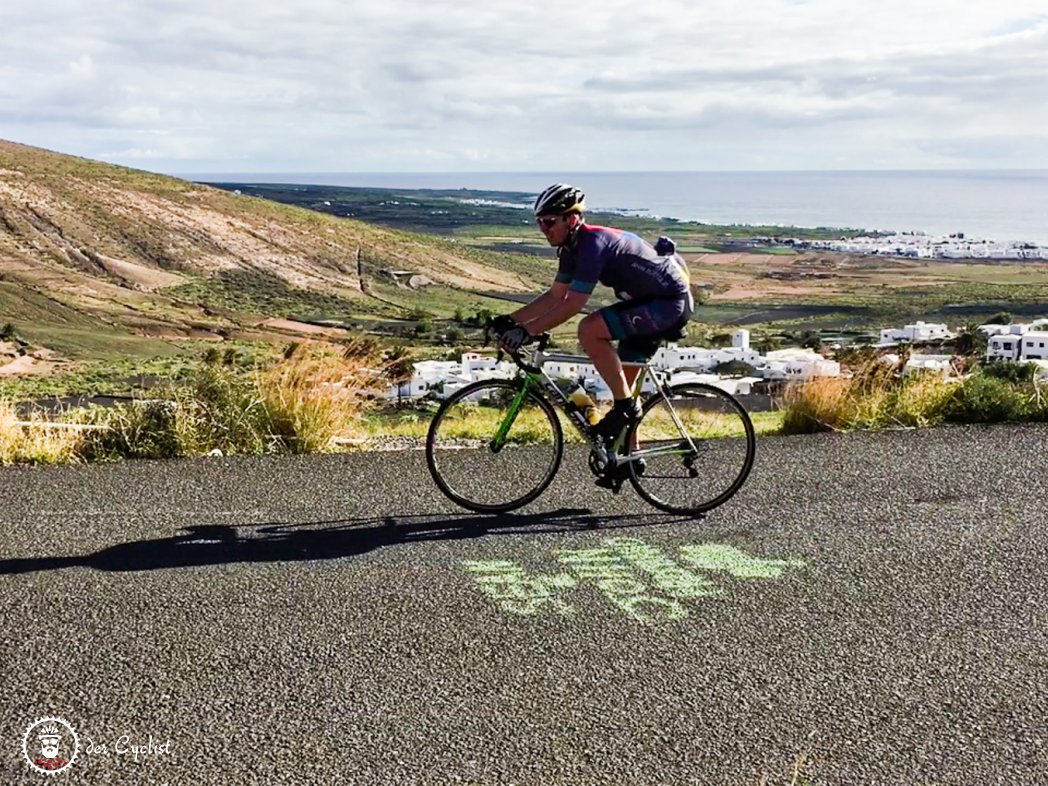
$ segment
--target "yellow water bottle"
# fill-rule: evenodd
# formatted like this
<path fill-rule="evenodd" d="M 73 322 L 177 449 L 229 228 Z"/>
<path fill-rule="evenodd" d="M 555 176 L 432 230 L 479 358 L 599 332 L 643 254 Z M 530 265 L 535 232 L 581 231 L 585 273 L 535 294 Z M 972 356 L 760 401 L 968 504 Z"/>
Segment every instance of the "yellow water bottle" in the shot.
<path fill-rule="evenodd" d="M 582 386 L 578 385 L 568 396 L 568 400 L 580 411 L 587 422 L 592 426 L 596 424 L 600 419 L 598 410 L 595 403 Z"/>

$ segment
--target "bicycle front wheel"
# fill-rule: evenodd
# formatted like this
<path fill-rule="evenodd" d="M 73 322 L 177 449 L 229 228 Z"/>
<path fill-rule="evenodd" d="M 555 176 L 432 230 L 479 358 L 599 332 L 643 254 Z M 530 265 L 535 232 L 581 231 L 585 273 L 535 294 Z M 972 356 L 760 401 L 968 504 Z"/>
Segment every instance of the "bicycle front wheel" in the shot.
<path fill-rule="evenodd" d="M 636 427 L 638 442 L 633 455 L 644 459 L 644 463 L 629 461 L 629 479 L 639 495 L 657 508 L 672 513 L 695 514 L 710 510 L 728 500 L 744 483 L 752 467 L 755 454 L 755 435 L 751 420 L 742 405 L 728 393 L 714 386 L 696 383 L 676 386 L 668 391 L 669 401 L 656 394 L 644 404 L 642 416 Z"/>
<path fill-rule="evenodd" d="M 488 513 L 509 511 L 527 504 L 539 496 L 551 482 L 560 464 L 563 451 L 563 436 L 559 420 L 550 403 L 533 391 L 525 391 L 521 380 L 483 380 L 469 385 L 454 393 L 443 402 L 430 425 L 426 446 L 427 464 L 438 487 L 453 501 L 469 510 Z"/>

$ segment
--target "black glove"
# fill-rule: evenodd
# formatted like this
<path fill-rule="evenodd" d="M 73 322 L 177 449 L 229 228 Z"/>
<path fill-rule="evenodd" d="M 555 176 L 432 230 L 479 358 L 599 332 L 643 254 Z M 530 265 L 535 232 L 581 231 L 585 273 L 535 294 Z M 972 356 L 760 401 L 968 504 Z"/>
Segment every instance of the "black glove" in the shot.
<path fill-rule="evenodd" d="M 519 325 L 503 333 L 499 337 L 499 343 L 511 352 L 516 352 L 523 345 L 530 342 L 533 338 L 524 327 Z"/>
<path fill-rule="evenodd" d="M 491 319 L 490 328 L 495 334 L 502 334 L 507 332 L 518 326 L 516 322 L 508 315 L 500 315 Z"/>

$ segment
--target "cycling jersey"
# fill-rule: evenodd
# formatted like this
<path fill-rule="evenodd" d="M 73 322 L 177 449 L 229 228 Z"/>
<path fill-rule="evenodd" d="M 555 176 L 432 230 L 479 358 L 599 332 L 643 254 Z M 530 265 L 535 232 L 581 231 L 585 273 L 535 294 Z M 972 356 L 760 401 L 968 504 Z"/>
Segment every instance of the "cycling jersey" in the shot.
<path fill-rule="evenodd" d="M 678 298 L 689 293 L 689 275 L 683 260 L 677 254 L 659 255 L 652 246 L 635 234 L 612 228 L 580 224 L 572 240 L 560 248 L 558 270 L 555 281 L 569 284 L 571 290 L 590 294 L 598 282 L 610 287 L 620 299 L 657 298 Z"/>

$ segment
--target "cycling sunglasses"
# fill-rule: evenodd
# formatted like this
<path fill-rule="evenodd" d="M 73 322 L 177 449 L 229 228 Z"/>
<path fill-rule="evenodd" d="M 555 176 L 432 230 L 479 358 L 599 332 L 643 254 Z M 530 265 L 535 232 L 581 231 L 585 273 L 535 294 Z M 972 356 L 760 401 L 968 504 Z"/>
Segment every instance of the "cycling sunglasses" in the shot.
<path fill-rule="evenodd" d="M 541 216 L 536 219 L 538 224 L 542 229 L 546 230 L 553 227 L 557 222 L 561 220 L 564 216 Z"/>

